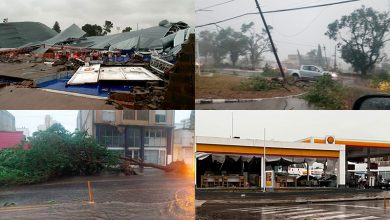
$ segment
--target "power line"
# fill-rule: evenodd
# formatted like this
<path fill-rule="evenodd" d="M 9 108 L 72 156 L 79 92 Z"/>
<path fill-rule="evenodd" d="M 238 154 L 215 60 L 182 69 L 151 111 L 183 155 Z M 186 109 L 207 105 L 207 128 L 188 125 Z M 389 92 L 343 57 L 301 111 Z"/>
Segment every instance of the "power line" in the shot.
<path fill-rule="evenodd" d="M 202 11 L 204 11 L 211 8 L 222 5 L 235 1 L 236 0 L 231 0 L 227 1 L 220 3 L 205 7 L 206 8 L 203 8 L 195 10 L 195 12 Z"/>
<path fill-rule="evenodd" d="M 348 3 L 360 1 L 361 0 L 346 0 L 348 1 L 343 1 L 339 2 L 324 4 L 309 6 L 293 8 L 276 10 L 268 11 L 263 12 L 263 14 L 271 13 L 275 13 L 291 11 L 298 10 L 308 9 L 322 7 L 331 6 L 335 5 Z M 251 15 L 257 15 L 260 13 L 256 12 L 251 12 L 253 13 L 247 13 L 239 15 L 222 20 L 215 22 L 205 24 L 196 26 L 196 28 L 212 25 L 236 19 L 244 16 Z"/>

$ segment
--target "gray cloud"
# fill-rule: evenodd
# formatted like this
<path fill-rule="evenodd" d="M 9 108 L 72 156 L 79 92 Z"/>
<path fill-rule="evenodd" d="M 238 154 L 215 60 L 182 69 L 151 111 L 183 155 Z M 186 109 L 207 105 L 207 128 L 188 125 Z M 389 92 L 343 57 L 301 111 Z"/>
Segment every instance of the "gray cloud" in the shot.
<path fill-rule="evenodd" d="M 135 29 L 139 23 L 139 28 L 145 28 L 157 25 L 159 21 L 166 19 L 173 22 L 183 21 L 191 25 L 195 24 L 195 18 L 194 11 L 195 5 L 194 0 L 117 0 L 113 1 L 101 0 L 32 0 L 9 0 L 0 2 L 0 11 L 1 19 L 8 18 L 10 22 L 23 21 L 35 21 L 40 22 L 52 27 L 55 21 L 59 21 L 62 30 L 74 23 L 80 26 L 80 27 L 87 23 L 103 25 L 105 20 L 111 20 L 114 24 L 114 32 L 117 26 L 123 28 L 129 26 Z"/>

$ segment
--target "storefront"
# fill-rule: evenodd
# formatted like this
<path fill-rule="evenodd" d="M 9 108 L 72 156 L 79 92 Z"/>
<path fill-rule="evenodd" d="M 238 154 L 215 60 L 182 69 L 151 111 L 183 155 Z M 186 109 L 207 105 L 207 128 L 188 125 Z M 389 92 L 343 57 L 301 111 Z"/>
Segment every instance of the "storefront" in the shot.
<path fill-rule="evenodd" d="M 310 173 L 309 167 L 316 163 L 323 163 L 325 174 L 333 174 L 337 179 L 334 187 L 345 187 L 346 155 L 345 145 L 335 144 L 266 141 L 254 139 L 245 139 L 206 137 L 197 137 L 196 139 L 196 188 L 264 188 L 297 187 L 302 182 L 309 186 L 314 185 L 318 185 L 321 183 L 311 180 L 311 175 L 306 175 L 305 179 L 299 179 L 297 175 L 292 175 L 287 169 L 298 164 L 306 164 L 307 173 Z"/>

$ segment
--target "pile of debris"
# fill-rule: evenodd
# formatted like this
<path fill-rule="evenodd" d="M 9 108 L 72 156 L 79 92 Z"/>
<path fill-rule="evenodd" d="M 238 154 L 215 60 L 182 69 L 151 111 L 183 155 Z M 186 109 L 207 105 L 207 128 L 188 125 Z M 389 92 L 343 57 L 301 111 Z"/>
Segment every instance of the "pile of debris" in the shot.
<path fill-rule="evenodd" d="M 121 167 L 121 171 L 126 175 L 137 175 L 132 166 L 135 165 L 145 167 L 149 167 L 158 169 L 162 170 L 166 172 L 169 172 L 181 174 L 185 174 L 189 173 L 190 170 L 188 166 L 182 161 L 177 161 L 173 162 L 166 166 L 158 165 L 151 163 L 146 163 L 141 160 L 139 160 L 127 157 L 121 157 L 121 162 L 122 160 L 120 167 Z"/>

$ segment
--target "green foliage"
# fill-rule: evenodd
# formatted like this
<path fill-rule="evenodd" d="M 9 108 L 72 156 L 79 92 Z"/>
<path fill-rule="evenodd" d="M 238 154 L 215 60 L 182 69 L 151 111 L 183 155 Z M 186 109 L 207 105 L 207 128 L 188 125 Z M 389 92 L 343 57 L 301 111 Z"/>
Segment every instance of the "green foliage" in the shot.
<path fill-rule="evenodd" d="M 335 110 L 344 108 L 344 103 L 343 101 L 346 95 L 344 87 L 339 83 L 335 81 L 328 75 L 324 75 L 315 83 L 313 87 L 309 89 L 308 93 L 304 97 L 309 103 L 314 104 L 322 108 L 327 109 L 335 109 Z"/>
<path fill-rule="evenodd" d="M 220 48 L 218 49 L 226 52 L 224 53 L 228 53 L 230 57 L 231 62 L 232 60 L 233 67 L 235 66 L 237 61 L 238 61 L 239 56 L 245 55 L 246 51 L 247 40 L 249 40 L 240 32 L 236 31 L 230 27 L 227 28 L 220 31 L 219 31 L 216 37 L 216 41 L 219 42 Z"/>
<path fill-rule="evenodd" d="M 254 76 L 256 77 L 252 77 L 249 79 L 241 82 L 240 87 L 241 90 L 252 91 L 267 91 L 272 89 L 276 87 L 267 79 L 261 76 Z"/>
<path fill-rule="evenodd" d="M 123 32 L 121 33 L 129 32 L 133 29 L 131 27 L 127 27 L 121 31 Z"/>
<path fill-rule="evenodd" d="M 111 29 L 113 28 L 113 23 L 110 21 L 105 21 L 105 23 L 103 27 L 103 35 L 108 35 L 106 34 L 111 33 Z"/>
<path fill-rule="evenodd" d="M 374 88 L 379 88 L 381 83 L 386 83 L 390 82 L 390 74 L 384 70 L 383 69 L 378 72 L 376 72 L 370 75 L 370 86 Z"/>
<path fill-rule="evenodd" d="M 85 132 L 77 131 L 71 133 L 66 130 L 60 124 L 56 124 L 45 131 L 35 132 L 31 138 L 29 138 L 29 143 L 33 147 L 29 150 L 17 149 L 8 149 L 0 151 L 0 185 L 11 184 L 26 184 L 45 181 L 56 177 L 74 175 L 91 175 L 99 173 L 108 166 L 118 164 L 118 155 L 113 154 L 104 147 L 97 144 L 96 140 L 89 136 Z"/>
<path fill-rule="evenodd" d="M 85 24 L 82 28 L 83 31 L 85 31 L 87 36 L 102 36 L 103 34 L 103 28 L 100 26 L 95 24 L 93 25 L 89 24 Z"/>
<path fill-rule="evenodd" d="M 61 29 L 58 21 L 56 21 L 52 29 L 58 33 L 62 32 L 61 31 Z"/>
<path fill-rule="evenodd" d="M 365 76 L 368 72 L 368 71 L 374 68 L 375 64 L 380 62 L 386 57 L 380 52 L 384 47 L 386 41 L 390 40 L 387 35 L 390 28 L 390 12 L 383 12 L 381 13 L 371 8 L 367 8 L 363 7 L 354 11 L 349 16 L 344 16 L 339 20 L 337 20 L 328 25 L 328 30 L 325 34 L 331 39 L 337 41 L 339 46 L 341 49 L 342 57 L 344 61 L 351 64 L 355 70 L 360 72 Z"/>
<path fill-rule="evenodd" d="M 278 77 L 280 76 L 280 72 L 276 69 L 272 68 L 268 63 L 266 63 L 263 69 L 263 73 L 261 75 L 265 77 L 274 77 L 272 78 Z"/>
<path fill-rule="evenodd" d="M 251 66 L 252 70 L 254 70 L 261 59 L 261 56 L 263 53 L 272 51 L 272 48 L 269 40 L 268 35 L 265 29 L 263 29 L 261 33 L 258 33 L 254 26 L 254 22 L 251 22 L 247 24 L 243 24 L 241 27 L 241 31 L 245 34 L 246 41 L 246 45 L 245 47 L 249 54 Z M 270 31 L 274 28 L 272 26 L 267 26 Z"/>

